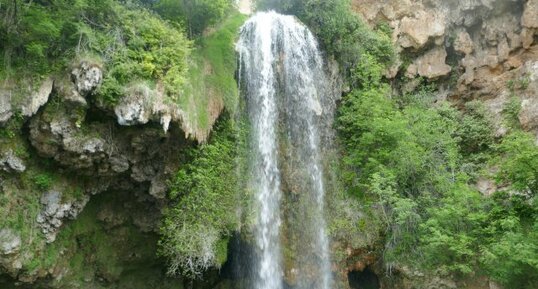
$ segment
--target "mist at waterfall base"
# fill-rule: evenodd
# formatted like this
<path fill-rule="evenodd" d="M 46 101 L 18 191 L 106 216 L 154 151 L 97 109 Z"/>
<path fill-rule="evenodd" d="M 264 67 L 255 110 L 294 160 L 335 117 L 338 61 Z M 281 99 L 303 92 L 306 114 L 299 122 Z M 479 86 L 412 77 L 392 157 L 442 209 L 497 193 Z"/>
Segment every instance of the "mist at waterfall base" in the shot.
<path fill-rule="evenodd" d="M 324 67 L 324 63 L 315 38 L 308 28 L 292 16 L 281 15 L 274 12 L 259 12 L 250 18 L 241 29 L 237 49 L 240 61 L 239 82 L 250 126 L 250 156 L 248 188 L 253 192 L 254 198 L 255 225 L 252 229 L 253 239 L 249 252 L 239 258 L 248 258 L 250 288 L 263 289 L 281 289 L 289 286 L 299 289 L 329 289 L 332 285 L 332 277 L 328 235 L 324 216 L 325 192 L 322 151 L 331 130 L 334 102 L 330 96 L 328 82 Z"/>

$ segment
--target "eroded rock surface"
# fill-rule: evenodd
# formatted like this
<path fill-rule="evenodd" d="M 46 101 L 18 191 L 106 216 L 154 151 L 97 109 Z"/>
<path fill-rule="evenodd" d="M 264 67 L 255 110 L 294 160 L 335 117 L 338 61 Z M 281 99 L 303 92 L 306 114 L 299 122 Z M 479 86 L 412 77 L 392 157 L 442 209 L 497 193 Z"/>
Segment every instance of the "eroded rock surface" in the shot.
<path fill-rule="evenodd" d="M 82 61 L 72 70 L 71 75 L 72 79 L 77 90 L 81 95 L 85 96 L 90 93 L 97 88 L 100 84 L 103 78 L 103 73 L 101 67 L 97 64 L 86 61 Z"/>
<path fill-rule="evenodd" d="M 20 173 L 25 171 L 26 167 L 21 159 L 17 157 L 13 151 L 9 150 L 3 154 L 0 159 L 0 168 L 5 171 L 8 172 L 15 172 Z"/>
<path fill-rule="evenodd" d="M 89 200 L 89 196 L 84 196 L 78 199 L 67 201 L 62 199 L 62 193 L 55 190 L 45 192 L 42 196 L 40 202 L 43 207 L 36 220 L 42 231 L 48 243 L 55 241 L 58 232 L 65 219 L 75 219 L 77 215 L 81 212 L 84 207 Z"/>

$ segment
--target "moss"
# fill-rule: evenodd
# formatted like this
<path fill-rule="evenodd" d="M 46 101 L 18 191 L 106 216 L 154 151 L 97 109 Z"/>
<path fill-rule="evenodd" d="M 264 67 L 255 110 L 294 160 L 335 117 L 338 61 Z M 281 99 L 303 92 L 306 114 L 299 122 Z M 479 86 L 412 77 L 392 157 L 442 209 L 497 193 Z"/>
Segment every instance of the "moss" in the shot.
<path fill-rule="evenodd" d="M 164 273 L 166 269 L 159 264 L 163 263 L 156 256 L 157 235 L 153 233 L 144 233 L 134 226 L 132 221 L 136 214 L 144 210 L 144 204 L 134 201 L 128 193 L 105 193 L 93 198 L 76 220 L 67 223 L 58 235 L 56 241 L 46 246 L 44 250 L 35 250 L 36 256 L 25 265 L 25 269 L 29 272 L 45 271 L 50 272 L 57 272 L 60 268 L 63 272 L 62 278 L 52 279 L 50 284 L 56 288 L 69 288 L 78 287 L 101 288 L 101 286 L 108 288 L 182 288 L 181 279 L 167 278 Z M 100 221 L 100 214 L 106 211 L 113 214 L 118 219 L 123 221 L 119 223 Z"/>
<path fill-rule="evenodd" d="M 214 113 L 215 106 L 222 104 L 229 112 L 235 112 L 238 102 L 239 93 L 234 75 L 236 70 L 236 56 L 234 46 L 239 28 L 246 19 L 245 15 L 234 12 L 209 34 L 198 40 L 197 44 L 190 57 L 188 78 L 182 93 L 176 102 L 187 114 L 185 121 L 193 131 L 207 134 L 211 128 L 215 117 Z"/>

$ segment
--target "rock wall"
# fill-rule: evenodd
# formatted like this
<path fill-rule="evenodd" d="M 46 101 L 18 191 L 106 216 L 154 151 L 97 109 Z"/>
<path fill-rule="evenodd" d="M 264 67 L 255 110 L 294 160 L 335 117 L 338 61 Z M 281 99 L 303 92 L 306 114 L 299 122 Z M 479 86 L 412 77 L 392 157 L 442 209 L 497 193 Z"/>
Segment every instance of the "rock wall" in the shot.
<path fill-rule="evenodd" d="M 411 91 L 424 81 L 436 84 L 439 89 L 437 96 L 439 100 L 448 100 L 461 107 L 466 102 L 473 100 L 481 101 L 490 112 L 495 126 L 497 137 L 502 137 L 508 130 L 503 112 L 510 103 L 517 103 L 517 118 L 522 128 L 535 133 L 538 141 L 538 0 L 352 0 L 353 9 L 358 13 L 373 27 L 382 23 L 388 23 L 393 32 L 392 39 L 400 58 L 385 74 L 390 80 L 396 93 Z M 463 280 L 454 280 L 447 276 L 432 276 L 406 268 L 387 266 L 377 257 L 372 260 L 370 253 L 358 253 L 348 260 L 356 260 L 355 265 L 348 268 L 347 272 L 364 271 L 368 266 L 375 269 L 381 280 L 381 288 L 466 288 L 481 289 L 502 288 L 497 284 L 481 276 Z M 492 181 L 480 179 L 477 186 L 480 191 L 490 194 Z"/>
<path fill-rule="evenodd" d="M 188 139 L 177 123 L 164 129 L 159 122 L 122 123 L 112 108 L 104 108 L 93 100 L 92 93 L 102 82 L 102 67 L 86 62 L 81 62 L 65 75 L 50 76 L 33 88 L 12 87 L 4 83 L 1 100 L 0 153 L 0 214 L 4 219 L 0 224 L 0 288 L 8 288 L 15 284 L 51 288 L 89 288 L 151 288 L 150 282 L 162 285 L 169 281 L 181 287 L 180 281 L 165 278 L 165 262 L 156 256 L 158 224 L 168 188 L 168 181 L 182 163 L 181 149 L 196 143 Z M 138 284 L 124 287 L 118 286 L 125 278 L 137 278 Z M 142 269 L 136 276 L 119 274 L 132 267 Z M 140 278 L 146 271 L 158 274 L 163 278 Z M 96 205 L 94 199 L 101 199 L 103 194 L 111 197 Z M 91 235 L 103 237 L 98 245 Z M 22 92 L 21 97 L 13 97 L 15 91 Z M 140 258 L 151 262 L 144 267 Z M 78 258 L 75 265 L 71 263 L 70 258 Z M 78 232 L 88 227 L 92 232 Z M 86 207 L 93 202 L 92 209 Z M 140 242 L 150 242 L 143 246 Z M 127 105 L 125 101 L 118 105 Z"/>
<path fill-rule="evenodd" d="M 536 86 L 538 58 L 538 0 L 398 0 L 352 0 L 353 8 L 373 26 L 379 23 L 388 23 L 393 30 L 392 39 L 401 57 L 387 73 L 387 78 L 401 79 L 402 89 L 412 90 L 419 82 L 415 80 L 419 77 L 438 83 L 442 88 L 439 96 L 460 103 L 475 99 L 482 100 L 495 116 L 498 136 L 502 135 L 506 130 L 500 120 L 499 114 L 503 107 L 511 97 L 519 97 L 521 104 L 519 119 L 523 128 L 536 133 L 538 142 L 538 91 Z"/>

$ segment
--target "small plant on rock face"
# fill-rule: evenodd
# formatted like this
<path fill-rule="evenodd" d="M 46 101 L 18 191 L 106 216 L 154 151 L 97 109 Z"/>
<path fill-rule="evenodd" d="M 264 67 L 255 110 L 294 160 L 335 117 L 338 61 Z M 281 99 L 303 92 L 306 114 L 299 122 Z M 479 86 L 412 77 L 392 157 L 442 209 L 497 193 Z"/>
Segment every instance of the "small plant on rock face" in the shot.
<path fill-rule="evenodd" d="M 53 178 L 49 175 L 45 173 L 40 173 L 42 174 L 37 174 L 37 175 L 33 177 L 34 184 L 41 190 L 47 190 L 51 188 L 53 182 Z"/>
<path fill-rule="evenodd" d="M 519 115 L 521 108 L 521 100 L 517 97 L 511 97 L 511 99 L 506 103 L 504 109 L 503 107 L 503 112 L 505 120 L 506 121 L 508 126 L 513 129 L 515 128 L 519 128 L 520 126 L 519 119 Z"/>

